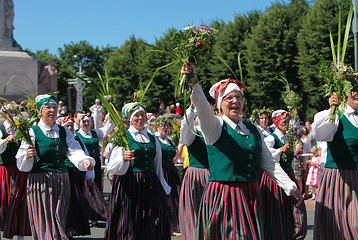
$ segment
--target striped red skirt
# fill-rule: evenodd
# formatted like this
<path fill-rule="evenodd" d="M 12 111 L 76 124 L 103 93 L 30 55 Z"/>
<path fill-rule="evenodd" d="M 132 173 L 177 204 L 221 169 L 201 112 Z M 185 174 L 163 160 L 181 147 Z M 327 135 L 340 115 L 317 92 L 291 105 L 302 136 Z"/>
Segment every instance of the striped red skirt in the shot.
<path fill-rule="evenodd" d="M 180 196 L 179 201 L 179 218 L 180 228 L 183 240 L 191 240 L 195 239 L 196 226 L 200 204 L 203 193 L 208 181 L 210 174 L 209 170 L 204 168 L 188 167 L 184 176 L 181 188 Z"/>
<path fill-rule="evenodd" d="M 320 240 L 321 239 L 329 240 L 346 239 L 358 239 L 358 170 L 346 169 L 337 169 L 325 168 L 324 170 L 322 179 L 320 184 L 315 206 L 314 239 Z"/>
<path fill-rule="evenodd" d="M 20 172 L 17 168 L 16 164 L 11 164 L 9 165 L 0 166 L 0 184 L 2 191 L 0 191 L 0 196 L 1 200 L 0 204 L 1 210 L 1 226 L 4 233 L 2 234 L 6 238 L 13 238 L 14 235 L 21 236 L 30 236 L 31 234 L 30 223 L 28 215 L 28 211 L 26 201 L 26 185 L 28 173 Z"/>
<path fill-rule="evenodd" d="M 258 186 L 257 182 L 209 182 L 203 194 L 199 211 L 199 215 L 197 224 L 196 239 L 210 239 L 214 240 L 223 239 L 231 239 L 236 240 L 241 239 L 254 240 L 263 238 L 260 209 Z"/>
<path fill-rule="evenodd" d="M 143 172 L 135 173 L 128 171 L 125 175 L 115 176 L 111 195 L 110 212 L 110 216 L 107 221 L 105 235 L 105 239 L 110 240 L 130 239 L 147 240 L 159 239 L 162 240 L 167 240 L 171 239 L 169 226 L 166 214 L 167 210 L 167 198 L 163 188 L 156 174 L 154 173 Z"/>
<path fill-rule="evenodd" d="M 163 162 L 163 174 L 166 181 L 171 188 L 171 192 L 168 196 L 168 208 L 167 215 L 170 226 L 170 229 L 171 233 L 176 232 L 180 232 L 179 223 L 178 208 L 179 210 L 179 197 L 180 193 L 181 183 L 180 177 L 178 171 L 173 162 Z"/>
<path fill-rule="evenodd" d="M 264 237 L 266 239 L 304 239 L 307 233 L 307 215 L 304 202 L 298 207 L 294 206 L 297 202 L 294 197 L 287 196 L 283 190 L 275 183 L 270 178 L 265 172 L 263 174 L 260 186 L 261 200 Z M 288 175 L 291 179 L 293 181 L 297 183 L 293 172 L 289 172 Z"/>
<path fill-rule="evenodd" d="M 86 172 L 78 170 L 76 167 L 68 167 L 68 172 L 70 183 L 70 187 L 71 191 L 70 196 L 69 209 L 66 220 L 66 228 L 67 236 L 74 236 L 89 235 L 91 234 L 90 230 L 88 217 L 87 212 L 85 207 L 85 203 L 83 193 L 84 189 L 85 179 Z"/>
<path fill-rule="evenodd" d="M 27 200 L 32 234 L 34 239 L 49 240 L 69 240 L 67 239 L 65 226 L 70 197 L 70 186 L 68 173 L 61 173 L 50 172 L 46 173 L 30 173 L 28 177 L 27 186 Z"/>

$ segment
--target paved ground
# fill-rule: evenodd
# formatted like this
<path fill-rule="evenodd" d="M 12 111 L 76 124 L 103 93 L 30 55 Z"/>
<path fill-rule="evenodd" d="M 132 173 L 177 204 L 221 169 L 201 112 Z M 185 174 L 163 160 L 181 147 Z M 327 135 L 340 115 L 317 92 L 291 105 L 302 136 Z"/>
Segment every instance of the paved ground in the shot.
<path fill-rule="evenodd" d="M 313 239 L 313 232 L 314 212 L 314 207 L 315 201 L 309 200 L 305 200 L 307 210 L 308 218 L 308 231 L 306 239 L 309 240 Z M 104 237 L 105 226 L 105 222 L 99 222 L 98 226 L 95 226 L 91 228 L 91 236 L 81 237 L 80 237 L 74 239 L 83 240 L 102 240 Z M 107 180 L 105 183 L 104 192 L 106 196 L 110 193 L 110 188 Z M 179 240 L 182 238 L 178 237 L 172 237 L 172 240 Z M 33 238 L 32 237 L 25 237 L 25 240 L 29 240 Z"/>

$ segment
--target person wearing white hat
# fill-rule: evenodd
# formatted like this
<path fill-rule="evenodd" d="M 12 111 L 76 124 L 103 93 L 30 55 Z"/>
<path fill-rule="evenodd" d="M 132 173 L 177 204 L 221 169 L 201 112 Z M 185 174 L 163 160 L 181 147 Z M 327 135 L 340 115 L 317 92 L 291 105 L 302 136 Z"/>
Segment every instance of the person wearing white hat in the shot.
<path fill-rule="evenodd" d="M 103 190 L 103 186 L 102 182 L 103 176 L 102 168 L 100 147 L 99 143 L 103 141 L 112 131 L 114 129 L 115 125 L 112 120 L 108 120 L 104 126 L 98 129 L 91 130 L 91 119 L 86 115 L 82 115 L 80 118 L 80 130 L 74 134 L 84 143 L 90 156 L 94 158 L 96 162 L 95 170 L 94 187 L 91 181 L 85 181 L 85 187 L 84 194 L 86 203 L 88 210 L 89 219 L 94 225 L 99 221 L 105 221 L 108 216 L 109 205 L 105 200 L 102 194 Z"/>
<path fill-rule="evenodd" d="M 318 141 L 326 141 L 327 152 L 325 165 L 322 178 L 319 186 L 319 190 L 316 198 L 314 228 L 313 239 L 358 239 L 358 213 L 358 133 L 358 91 L 355 89 L 349 93 L 345 108 L 339 110 L 338 124 L 334 124 L 330 123 L 331 109 L 324 110 L 316 114 L 312 126 L 312 131 L 314 139 Z M 329 107 L 340 106 L 340 100 L 334 92 L 329 99 Z"/>
<path fill-rule="evenodd" d="M 94 124 L 94 128 L 97 129 L 101 128 L 103 125 L 102 119 L 105 113 L 105 111 L 102 105 L 100 105 L 100 101 L 101 100 L 97 99 L 95 100 L 95 104 L 90 107 L 91 115 L 93 119 Z"/>
<path fill-rule="evenodd" d="M 155 119 L 157 118 L 155 114 L 151 113 L 146 113 L 147 121 L 147 129 L 149 133 L 153 134 L 155 133 L 154 124 Z"/>
<path fill-rule="evenodd" d="M 83 172 L 78 170 L 72 162 L 67 159 L 66 158 L 65 163 L 68 169 L 68 173 L 70 182 L 70 187 L 71 191 L 70 196 L 69 211 L 66 220 L 66 235 L 69 237 L 89 235 L 91 234 L 89 225 L 89 221 L 84 197 L 84 188 L 85 180 L 92 179 L 94 178 L 94 170 Z M 74 135 L 74 122 L 72 117 L 66 116 L 58 119 L 57 123 L 62 126 L 67 127 Z M 89 154 L 83 142 L 75 135 L 75 139 L 80 143 L 81 147 L 87 155 Z"/>
<path fill-rule="evenodd" d="M 169 240 L 171 236 L 167 214 L 167 195 L 169 195 L 171 188 L 164 179 L 162 167 L 162 152 L 158 139 L 148 132 L 145 126 L 146 120 L 146 112 L 143 106 L 138 103 L 127 103 L 125 106 L 125 114 L 130 120 L 130 126 L 127 133 L 129 144 L 131 151 L 127 151 L 122 147 L 117 147 L 113 148 L 110 160 L 107 167 L 108 171 L 116 175 L 114 181 L 111 195 L 110 210 L 110 216 L 107 222 L 105 236 L 105 240 L 120 239 L 154 239 Z"/>
<path fill-rule="evenodd" d="M 67 167 L 64 160 L 68 158 L 79 170 L 84 171 L 93 169 L 95 161 L 92 157 L 87 156 L 81 148 L 80 144 L 76 141 L 73 135 L 67 128 L 60 126 L 56 123 L 58 106 L 56 97 L 52 95 L 40 95 L 35 98 L 40 119 L 39 124 L 32 127 L 29 132 L 33 145 L 29 146 L 26 142 L 22 141 L 21 145 L 16 155 L 18 170 L 26 172 L 30 172 L 28 177 L 27 188 L 27 201 L 32 234 L 34 239 L 67 239 L 65 221 L 68 211 L 70 195 L 69 179 Z M 35 162 L 35 154 L 41 159 Z"/>
<path fill-rule="evenodd" d="M 18 105 L 14 103 L 9 103 L 1 107 L 1 114 L 5 116 L 5 121 L 0 126 L 0 184 L 1 188 L 0 197 L 0 216 L 1 218 L 0 222 L 1 226 L 0 227 L 4 232 L 3 236 L 7 238 L 13 238 L 14 235 L 18 235 L 18 239 L 23 239 L 23 236 L 31 236 L 30 224 L 27 212 L 26 195 L 26 180 L 29 173 L 22 172 L 17 169 L 16 162 L 16 154 L 21 143 L 15 139 L 16 131 L 7 116 L 11 114 L 14 119 L 19 113 Z"/>
<path fill-rule="evenodd" d="M 240 116 L 244 103 L 244 86 L 239 80 L 225 79 L 212 86 L 209 93 L 216 101 L 217 107 L 221 113 L 221 117 L 215 117 L 212 109 L 195 77 L 190 75 L 196 71 L 192 63 L 183 64 L 181 73 L 189 75 L 189 81 L 193 88 L 192 100 L 197 110 L 199 121 L 207 147 L 210 173 L 209 182 L 203 195 L 199 212 L 196 235 L 196 239 L 260 239 L 264 238 L 262 222 L 260 214 L 260 198 L 258 184 L 258 175 L 260 166 L 276 182 L 282 187 L 287 194 L 296 197 L 298 206 L 303 201 L 301 193 L 295 184 L 275 161 L 264 143 L 264 137 L 253 124 L 243 122 Z"/>
<path fill-rule="evenodd" d="M 264 225 L 264 235 L 266 239 L 304 239 L 307 233 L 307 215 L 305 205 L 303 202 L 299 207 L 295 207 L 296 201 L 293 197 L 289 196 L 274 182 L 273 182 L 268 174 L 263 173 L 260 185 L 260 191 L 262 199 L 262 214 Z M 286 142 L 287 138 L 287 132 L 291 118 L 290 113 L 281 109 L 273 112 L 272 115 L 272 120 L 276 128 L 274 132 L 265 138 L 265 142 L 275 161 L 280 164 L 281 167 L 295 184 L 298 185 L 292 166 L 292 162 L 294 159 L 294 152 Z M 279 216 L 272 222 L 272 216 Z M 283 153 L 287 154 L 285 159 L 282 157 Z"/>
<path fill-rule="evenodd" d="M 114 129 L 115 125 L 112 120 L 107 121 L 107 123 L 102 128 L 96 129 L 91 130 L 91 120 L 89 116 L 84 114 L 79 117 L 79 122 L 80 128 L 75 134 L 85 145 L 88 151 L 90 156 L 91 156 L 96 160 L 95 173 L 95 182 L 98 188 L 102 191 L 102 178 L 101 161 L 100 157 L 101 157 L 99 149 L 99 142 L 103 141 L 108 135 Z"/>
<path fill-rule="evenodd" d="M 164 177 L 166 181 L 171 188 L 171 192 L 168 196 L 168 209 L 167 214 L 170 226 L 170 230 L 173 236 L 180 236 L 179 221 L 178 213 L 179 201 L 179 197 L 181 185 L 181 180 L 177 168 L 175 167 L 174 160 L 177 154 L 177 150 L 175 146 L 168 136 L 169 136 L 173 127 L 173 118 L 161 116 L 155 120 L 155 125 L 156 131 L 154 135 L 159 141 L 161 147 L 162 153 L 162 164 Z"/>

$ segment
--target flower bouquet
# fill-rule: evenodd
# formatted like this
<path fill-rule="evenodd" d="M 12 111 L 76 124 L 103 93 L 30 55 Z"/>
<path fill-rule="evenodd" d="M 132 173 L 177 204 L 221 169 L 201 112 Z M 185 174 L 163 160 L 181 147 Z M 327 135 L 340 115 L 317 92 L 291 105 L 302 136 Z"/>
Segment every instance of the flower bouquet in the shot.
<path fill-rule="evenodd" d="M 300 98 L 298 94 L 292 90 L 290 88 L 287 79 L 283 76 L 278 80 L 285 84 L 286 88 L 286 91 L 283 91 L 281 96 L 289 112 L 292 119 L 289 124 L 288 126 L 286 144 L 287 144 L 291 145 L 290 146 L 289 152 L 293 150 L 297 141 L 301 138 L 302 134 L 301 123 L 297 111 L 299 108 L 300 102 Z M 287 161 L 287 154 L 286 152 L 282 154 L 282 157 L 283 161 Z"/>
<path fill-rule="evenodd" d="M 0 103 L 2 111 L 0 113 L 3 117 L 9 121 L 16 131 L 15 135 L 14 135 L 16 140 L 19 141 L 25 141 L 29 146 L 33 145 L 29 132 L 30 129 L 37 120 L 37 117 L 31 117 L 27 119 L 23 116 L 14 104 L 10 103 L 6 100 L 9 103 L 6 105 Z M 9 111 L 11 110 L 16 110 L 17 112 L 17 116 L 13 116 Z M 36 163 L 40 160 L 38 156 L 36 154 L 34 157 L 34 162 Z"/>
<path fill-rule="evenodd" d="M 296 121 L 294 120 L 293 122 L 292 120 L 288 126 L 286 144 L 290 144 L 290 150 L 288 151 L 292 151 L 293 150 L 295 146 L 297 141 L 302 137 L 303 130 L 300 124 L 300 121 Z M 283 161 L 287 161 L 287 152 L 283 153 L 282 154 L 282 159 Z"/>
<path fill-rule="evenodd" d="M 180 139 L 180 133 L 181 125 L 179 121 L 174 120 L 173 127 L 172 132 L 171 130 L 172 134 L 171 133 L 170 138 L 173 143 L 176 147 L 179 145 Z"/>
<path fill-rule="evenodd" d="M 208 53 L 212 52 L 212 48 L 214 36 L 217 31 L 216 29 L 209 26 L 201 25 L 197 28 L 195 25 L 191 25 L 184 28 L 176 32 L 171 36 L 171 40 L 173 41 L 176 46 L 173 51 L 176 56 L 178 57 L 182 64 L 189 62 L 191 62 L 196 65 L 200 63 L 200 57 L 205 57 Z M 185 75 L 181 75 L 179 79 L 177 79 L 175 86 L 175 92 L 181 95 L 186 94 L 186 79 L 194 75 L 193 71 L 189 76 Z"/>
<path fill-rule="evenodd" d="M 198 27 L 194 25 L 190 25 L 180 30 L 177 31 L 168 36 L 175 46 L 175 48 L 171 51 L 165 51 L 157 48 L 148 44 L 146 44 L 155 49 L 149 51 L 168 54 L 174 58 L 173 62 L 170 63 L 160 68 L 164 68 L 171 65 L 176 63 L 180 65 L 179 72 L 183 64 L 190 62 L 196 65 L 200 65 L 201 60 L 203 57 L 207 57 L 211 53 L 217 56 L 230 70 L 235 77 L 235 74 L 224 60 L 214 52 L 213 47 L 215 34 L 217 31 L 216 29 L 205 25 L 201 25 Z M 186 108 L 186 95 L 189 94 L 189 87 L 186 80 L 195 74 L 193 71 L 189 76 L 185 74 L 183 75 L 179 74 L 175 81 L 175 86 L 174 97 L 180 96 L 184 96 L 184 108 Z"/>
<path fill-rule="evenodd" d="M 324 91 L 323 92 L 324 96 L 331 96 L 335 92 L 337 96 L 339 102 L 339 106 L 332 106 L 329 121 L 332 124 L 338 124 L 338 113 L 339 109 L 344 110 L 349 95 L 353 90 L 357 91 L 358 84 L 357 79 L 357 73 L 354 72 L 351 66 L 344 64 L 344 61 L 348 38 L 352 20 L 353 12 L 352 4 L 348 14 L 347 20 L 343 43 L 341 48 L 341 6 L 339 12 L 338 32 L 337 51 L 333 40 L 332 33 L 330 33 L 330 38 L 332 55 L 333 61 L 329 64 L 321 64 L 320 71 L 320 76 L 324 79 L 325 83 L 323 87 Z"/>

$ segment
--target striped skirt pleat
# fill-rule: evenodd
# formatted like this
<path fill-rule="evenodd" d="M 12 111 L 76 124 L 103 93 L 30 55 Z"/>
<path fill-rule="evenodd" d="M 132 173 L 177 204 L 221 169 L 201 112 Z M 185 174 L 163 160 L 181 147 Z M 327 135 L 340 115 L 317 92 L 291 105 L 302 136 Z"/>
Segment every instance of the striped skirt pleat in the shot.
<path fill-rule="evenodd" d="M 209 170 L 204 168 L 189 167 L 186 171 L 182 183 L 180 195 L 179 200 L 179 216 L 180 230 L 183 240 L 191 240 L 195 239 L 196 226 L 200 204 L 203 193 L 208 181 L 210 174 Z"/>
<path fill-rule="evenodd" d="M 84 186 L 84 198 L 86 210 L 88 214 L 88 219 L 92 221 L 93 222 L 102 221 L 106 221 L 109 215 L 109 203 L 106 201 L 102 192 L 96 183 L 94 182 L 85 181 Z"/>
<path fill-rule="evenodd" d="M 115 176 L 111 195 L 110 212 L 110 216 L 107 221 L 105 235 L 105 239 L 109 240 L 118 239 L 127 239 L 150 240 L 156 239 L 165 240 L 170 240 L 170 230 L 166 214 L 167 208 L 167 199 L 163 188 L 156 174 L 154 173 L 143 172 L 135 173 L 128 171 L 125 175 L 119 176 Z"/>
<path fill-rule="evenodd" d="M 89 222 L 86 209 L 85 208 L 85 203 L 83 195 L 84 186 L 85 182 L 85 176 L 86 172 L 81 171 L 74 167 L 68 167 L 68 172 L 69 176 L 71 193 L 70 196 L 69 209 L 68 214 L 66 220 L 66 226 L 67 236 L 71 236 L 91 235 L 90 231 Z"/>
<path fill-rule="evenodd" d="M 5 170 L 3 174 L 7 176 L 7 185 L 10 186 L 9 198 L 9 202 L 8 207 L 6 213 L 6 219 L 3 226 L 3 237 L 12 239 L 14 235 L 21 236 L 31 236 L 31 231 L 26 199 L 27 183 L 27 179 L 28 173 L 20 172 L 15 164 L 3 166 Z"/>
<path fill-rule="evenodd" d="M 294 197 L 287 196 L 283 190 L 275 183 L 270 178 L 266 173 L 263 173 L 260 188 L 262 212 L 263 227 L 265 239 L 304 239 L 307 233 L 307 215 L 304 202 L 298 207 L 294 206 L 297 202 Z M 294 173 L 290 172 L 288 175 L 296 184 Z"/>
<path fill-rule="evenodd" d="M 0 226 L 1 230 L 3 230 L 7 216 L 7 214 L 9 203 L 10 196 L 11 192 L 14 188 L 12 180 L 5 166 L 0 166 L 0 184 L 1 188 L 0 195 Z"/>
<path fill-rule="evenodd" d="M 257 182 L 209 182 L 203 194 L 199 211 L 196 234 L 196 239 L 210 239 L 214 240 L 223 239 L 228 239 L 232 240 L 245 239 L 250 240 L 263 238 L 260 212 L 258 186 Z"/>
<path fill-rule="evenodd" d="M 322 179 L 320 184 L 315 206 L 314 239 L 318 240 L 323 239 L 327 240 L 354 239 L 358 239 L 358 170 L 350 169 L 337 169 L 325 168 L 324 170 Z"/>
<path fill-rule="evenodd" d="M 180 193 L 181 183 L 180 177 L 178 171 L 173 162 L 163 162 L 163 174 L 166 181 L 171 188 L 171 192 L 168 196 L 168 208 L 167 215 L 170 226 L 170 229 L 171 233 L 176 232 L 180 232 L 179 223 L 178 209 L 179 207 L 179 197 Z"/>
<path fill-rule="evenodd" d="M 48 172 L 46 173 L 30 173 L 28 177 L 27 186 L 27 200 L 32 234 L 34 239 L 45 240 L 69 240 L 66 235 L 65 224 L 68 210 L 70 195 L 70 187 L 68 173 L 60 173 Z"/>

